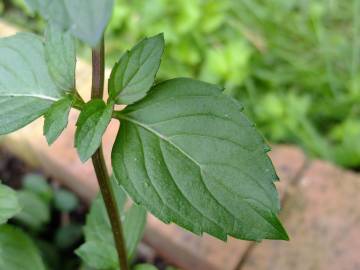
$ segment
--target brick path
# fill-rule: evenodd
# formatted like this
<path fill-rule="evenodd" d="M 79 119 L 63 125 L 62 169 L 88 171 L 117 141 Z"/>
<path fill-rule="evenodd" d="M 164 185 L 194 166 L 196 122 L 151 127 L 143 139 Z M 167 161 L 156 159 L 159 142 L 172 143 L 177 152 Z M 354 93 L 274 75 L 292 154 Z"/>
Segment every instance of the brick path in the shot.
<path fill-rule="evenodd" d="M 342 170 L 325 162 L 307 160 L 304 155 L 298 148 L 291 146 L 276 146 L 270 154 L 281 179 L 279 186 L 283 207 L 281 217 L 292 239 L 288 242 L 274 241 L 264 241 L 258 244 L 232 239 L 225 243 L 207 236 L 197 237 L 173 225 L 165 225 L 149 214 L 144 241 L 170 261 L 184 269 L 195 270 L 232 270 L 236 269 L 249 270 L 318 270 L 360 269 L 360 209 L 360 175 Z M 89 201 L 94 197 L 98 189 L 91 163 L 82 164 L 78 158 L 73 145 L 75 123 L 78 113 L 72 110 L 69 126 L 60 139 L 49 148 L 42 134 L 42 119 L 39 120 L 11 135 L 1 138 L 1 144 L 20 156 L 31 164 L 42 167 L 49 175 L 54 177 L 80 195 L 84 200 Z M 80 92 L 87 98 L 90 87 L 90 69 L 88 64 L 78 60 L 77 78 Z M 113 121 L 104 136 L 104 148 L 108 161 L 112 143 L 119 124 Z M 0 21 L 0 36 L 10 35 L 16 32 L 14 28 Z"/>

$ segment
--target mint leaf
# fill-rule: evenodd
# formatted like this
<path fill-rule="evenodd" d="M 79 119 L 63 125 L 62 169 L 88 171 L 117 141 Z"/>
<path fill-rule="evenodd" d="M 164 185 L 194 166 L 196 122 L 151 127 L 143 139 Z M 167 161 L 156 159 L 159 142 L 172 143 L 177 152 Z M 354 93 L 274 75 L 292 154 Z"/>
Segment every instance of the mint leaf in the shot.
<path fill-rule="evenodd" d="M 0 184 L 0 224 L 6 223 L 9 219 L 18 213 L 21 209 L 17 196 L 15 191 L 8 187 L 4 185 Z"/>
<path fill-rule="evenodd" d="M 76 147 L 81 160 L 84 162 L 90 158 L 95 152 L 101 144 L 102 137 L 111 119 L 113 107 L 113 104 L 105 104 L 104 100 L 98 99 L 94 99 L 89 102 L 85 104 L 76 124 L 77 127 L 75 135 L 75 147 Z"/>
<path fill-rule="evenodd" d="M 76 252 L 88 265 L 97 269 L 105 269 L 114 270 L 119 269 L 118 259 L 110 223 L 103 200 L 100 194 L 99 195 L 92 204 L 90 211 L 87 217 L 85 228 L 84 227 L 86 241 Z M 122 219 L 124 230 L 124 234 L 129 260 L 135 255 L 136 248 L 143 234 L 146 221 L 146 211 L 141 207 L 133 204 L 125 213 Z M 126 199 L 126 195 L 122 189 L 118 184 L 114 184 L 113 188 L 120 213 L 124 213 L 123 207 Z"/>
<path fill-rule="evenodd" d="M 34 193 L 30 191 L 26 190 L 22 190 L 17 192 L 18 199 L 21 207 L 21 210 L 14 218 L 24 224 L 35 230 L 40 229 L 43 224 L 47 223 L 50 219 L 50 209 L 48 203 L 44 201 L 44 200 Z"/>
<path fill-rule="evenodd" d="M 30 238 L 24 232 L 17 228 L 13 227 L 9 225 L 2 225 L 0 228 L 0 269 L 23 270 L 25 269 L 30 270 L 45 270 L 45 267 L 41 258 L 40 254 L 38 250 Z"/>
<path fill-rule="evenodd" d="M 289 239 L 276 215 L 279 210 L 279 200 L 273 181 L 278 179 L 270 159 L 266 153 L 269 149 L 260 135 L 242 112 L 243 108 L 238 102 L 223 94 L 221 89 L 216 86 L 198 81 L 183 78 L 170 80 L 155 86 L 143 100 L 128 107 L 117 115 L 121 122 L 121 127 L 112 151 L 112 163 L 115 176 L 134 201 L 142 205 L 165 223 L 173 222 L 199 235 L 205 232 L 225 241 L 228 235 L 245 240 L 278 239 Z"/>
<path fill-rule="evenodd" d="M 114 270 L 118 269 L 118 264 L 117 260 L 118 257 L 116 249 L 112 246 L 101 242 L 85 242 L 81 247 L 76 250 L 76 254 L 88 265 L 94 268 L 99 270 L 103 269 Z"/>
<path fill-rule="evenodd" d="M 53 102 L 59 100 L 64 93 L 52 80 L 49 74 L 45 58 L 45 53 L 44 46 L 40 37 L 32 34 L 21 33 L 10 37 L 0 39 L 0 134 L 5 134 L 16 130 L 31 122 L 40 116 L 50 107 Z"/>
<path fill-rule="evenodd" d="M 76 57 L 76 46 L 74 38 L 70 34 L 65 32 L 55 24 L 50 23 L 47 28 L 45 32 L 45 51 L 46 61 L 48 65 L 49 72 L 55 84 L 61 89 L 65 91 L 73 91 L 75 88 L 75 79 Z"/>
<path fill-rule="evenodd" d="M 72 33 L 81 40 L 94 47 L 99 43 L 102 37 L 104 31 L 111 17 L 114 4 L 114 0 L 76 0 L 78 1 L 70 0 L 61 0 L 64 1 L 72 24 L 71 29 Z"/>
<path fill-rule="evenodd" d="M 71 22 L 68 15 L 68 11 L 66 9 L 65 5 L 64 0 L 25 0 L 25 2 L 32 12 L 36 12 L 40 14 L 44 19 L 52 23 L 55 23 L 59 25 L 62 29 L 66 29 L 70 27 L 71 26 Z"/>
<path fill-rule="evenodd" d="M 48 144 L 50 145 L 59 137 L 62 132 L 66 127 L 68 123 L 68 118 L 69 114 L 73 101 L 72 96 L 68 95 L 52 104 L 52 105 L 45 114 L 44 117 L 45 119 L 43 132 L 46 137 Z"/>
<path fill-rule="evenodd" d="M 126 52 L 115 65 L 111 73 L 109 84 L 109 94 L 112 99 L 116 100 L 116 104 L 130 104 L 143 98 L 154 83 L 155 76 L 159 68 L 161 58 L 164 48 L 164 38 L 162 33 L 153 37 L 144 39 L 129 51 Z"/>

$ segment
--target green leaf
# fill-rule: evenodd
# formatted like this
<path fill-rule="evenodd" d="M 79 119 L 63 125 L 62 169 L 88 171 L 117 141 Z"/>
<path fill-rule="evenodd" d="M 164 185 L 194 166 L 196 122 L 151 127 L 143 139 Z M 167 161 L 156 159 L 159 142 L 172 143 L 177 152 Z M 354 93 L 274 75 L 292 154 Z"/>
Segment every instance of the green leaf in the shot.
<path fill-rule="evenodd" d="M 46 137 L 48 144 L 50 145 L 59 137 L 62 132 L 66 127 L 68 123 L 68 119 L 69 113 L 73 103 L 73 99 L 72 96 L 68 95 L 52 104 L 52 105 L 44 115 L 45 120 L 44 123 L 44 128 L 43 132 Z"/>
<path fill-rule="evenodd" d="M 46 270 L 38 250 L 30 238 L 23 232 L 21 230 L 8 225 L 2 225 L 0 228 L 0 269 L 17 270 Z"/>
<path fill-rule="evenodd" d="M 43 176 L 39 174 L 28 174 L 24 177 L 23 182 L 23 188 L 36 194 L 41 197 L 44 201 L 49 202 L 50 202 L 53 197 L 53 191 L 49 184 Z"/>
<path fill-rule="evenodd" d="M 71 30 L 76 37 L 90 45 L 94 47 L 99 43 L 103 35 L 103 33 L 111 17 L 114 4 L 114 0 L 76 0 L 78 1 L 70 0 L 63 0 L 67 9 L 72 25 Z"/>
<path fill-rule="evenodd" d="M 111 98 L 115 100 L 119 104 L 130 104 L 143 98 L 154 83 L 155 77 L 160 65 L 161 58 L 164 48 L 164 38 L 162 33 L 153 37 L 144 39 L 129 51 L 127 51 L 115 65 L 112 71 L 109 82 L 109 93 Z"/>
<path fill-rule="evenodd" d="M 55 84 L 50 77 L 45 59 L 45 55 L 44 46 L 41 39 L 37 35 L 21 33 L 10 37 L 0 39 L 0 134 L 5 134 L 16 130 L 31 122 L 43 114 L 51 105 L 55 101 L 61 97 L 63 93 Z"/>
<path fill-rule="evenodd" d="M 213 85 L 198 81 L 183 78 L 166 81 L 155 86 L 143 100 L 128 107 L 117 115 L 121 122 L 121 127 L 112 151 L 112 163 L 115 176 L 134 201 L 142 205 L 165 223 L 173 222 L 199 235 L 205 232 L 225 241 L 228 235 L 245 240 L 276 239 L 289 239 L 276 215 L 280 207 L 274 181 L 278 179 L 267 153 L 269 148 L 254 127 L 242 112 L 243 108 L 238 102 L 223 94 L 221 89 Z"/>
<path fill-rule="evenodd" d="M 21 211 L 21 208 L 15 191 L 12 189 L 4 185 L 0 184 L 0 224 L 6 223 L 9 219 Z"/>
<path fill-rule="evenodd" d="M 134 270 L 157 270 L 159 269 L 154 266 L 150 264 L 139 264 L 135 266 Z"/>
<path fill-rule="evenodd" d="M 85 104 L 76 124 L 77 127 L 75 135 L 75 147 L 76 147 L 81 160 L 84 162 L 90 158 L 95 152 L 101 144 L 102 137 L 107 127 L 110 122 L 112 115 L 113 105 L 112 103 L 106 105 L 104 101 L 99 99 L 94 99 L 89 102 Z"/>
<path fill-rule="evenodd" d="M 103 269 L 114 270 L 118 269 L 118 265 L 117 258 L 118 258 L 116 250 L 113 246 L 106 244 L 102 242 L 90 242 L 92 241 L 84 243 L 81 247 L 76 250 L 76 254 L 81 257 L 82 260 L 92 267 L 99 270 Z"/>
<path fill-rule="evenodd" d="M 72 193 L 66 190 L 60 189 L 55 192 L 54 202 L 54 206 L 59 210 L 63 212 L 70 212 L 74 210 L 78 207 L 79 203 L 79 201 L 77 197 Z"/>
<path fill-rule="evenodd" d="M 49 72 L 55 84 L 61 89 L 65 91 L 73 91 L 75 88 L 75 79 L 76 57 L 76 44 L 74 39 L 68 32 L 63 32 L 61 28 L 54 24 L 49 24 L 45 32 L 45 51 L 46 61 L 48 65 Z"/>
<path fill-rule="evenodd" d="M 55 240 L 56 246 L 62 249 L 68 249 L 70 248 L 80 240 L 82 236 L 82 226 L 78 224 L 73 224 L 71 223 L 62 227 L 56 231 Z"/>
<path fill-rule="evenodd" d="M 40 14 L 45 20 L 58 24 L 61 28 L 66 29 L 70 27 L 71 26 L 71 22 L 67 11 L 65 5 L 64 0 L 25 0 L 26 4 L 30 8 L 32 12 L 36 12 Z"/>
<path fill-rule="evenodd" d="M 17 220 L 33 229 L 37 230 L 40 229 L 43 224 L 49 222 L 50 218 L 50 209 L 48 203 L 43 200 L 36 194 L 27 190 L 23 190 L 17 192 L 19 202 L 22 209 L 14 218 Z"/>
<path fill-rule="evenodd" d="M 97 269 L 118 269 L 117 255 L 110 223 L 102 197 L 99 195 L 93 203 L 90 212 L 87 217 L 86 224 L 84 228 L 86 241 L 76 252 L 88 265 Z M 133 204 L 125 213 L 122 219 L 127 251 L 130 260 L 134 255 L 138 244 L 142 237 L 146 221 L 146 211 L 141 207 Z M 113 188 L 119 211 L 123 213 L 123 209 L 126 198 L 125 194 L 121 187 L 117 184 L 113 184 Z"/>

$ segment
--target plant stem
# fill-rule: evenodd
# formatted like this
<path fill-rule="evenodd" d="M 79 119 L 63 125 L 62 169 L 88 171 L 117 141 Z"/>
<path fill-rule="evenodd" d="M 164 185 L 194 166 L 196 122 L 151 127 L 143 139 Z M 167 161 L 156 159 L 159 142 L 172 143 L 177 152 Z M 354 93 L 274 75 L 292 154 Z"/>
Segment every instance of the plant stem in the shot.
<path fill-rule="evenodd" d="M 103 154 L 102 145 L 99 147 L 92 157 L 92 161 L 99 184 L 102 195 L 111 224 L 115 244 L 118 255 L 120 270 L 129 270 L 124 237 L 122 227 L 119 211 L 110 181 L 110 178 L 106 166 Z M 92 87 L 91 98 L 103 98 L 104 80 L 104 39 L 102 39 L 99 46 L 93 49 L 92 54 Z"/>

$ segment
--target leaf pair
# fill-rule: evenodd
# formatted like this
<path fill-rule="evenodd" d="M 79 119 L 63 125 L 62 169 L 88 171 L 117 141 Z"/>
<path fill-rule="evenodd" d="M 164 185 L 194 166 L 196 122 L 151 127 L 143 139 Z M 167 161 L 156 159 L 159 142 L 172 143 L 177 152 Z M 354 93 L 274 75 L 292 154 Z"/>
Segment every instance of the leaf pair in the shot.
<path fill-rule="evenodd" d="M 74 41 L 70 35 L 63 32 L 55 26 L 51 24 L 46 31 L 46 37 L 44 41 L 39 37 L 35 35 L 26 33 L 22 33 L 6 38 L 0 39 L 0 126 L 0 134 L 5 134 L 16 130 L 28 124 L 49 110 L 53 103 L 57 101 L 66 106 L 65 112 L 70 110 L 71 105 L 67 96 L 72 94 L 75 87 L 75 64 L 76 60 L 75 45 Z M 63 116 L 62 120 L 55 116 L 50 116 L 55 113 L 50 111 L 45 124 L 45 135 L 47 136 L 49 143 L 53 142 L 67 124 L 67 115 Z M 54 109 L 59 115 L 63 113 L 64 105 L 58 111 L 56 104 Z M 52 126 L 54 121 L 56 127 Z"/>
<path fill-rule="evenodd" d="M 160 65 L 160 61 L 164 46 L 164 39 L 162 34 L 146 39 L 145 39 L 135 46 L 131 51 L 127 51 L 113 69 L 109 81 L 109 100 L 107 105 L 103 100 L 98 99 L 92 100 L 85 104 L 77 122 L 77 128 L 75 136 L 75 145 L 78 151 L 80 158 L 83 162 L 89 159 L 100 145 L 102 137 L 112 117 L 113 108 L 114 104 L 130 104 L 144 97 L 153 84 L 155 79 L 156 74 Z"/>

